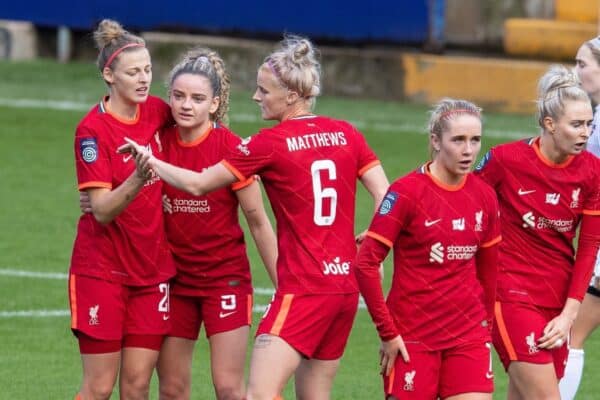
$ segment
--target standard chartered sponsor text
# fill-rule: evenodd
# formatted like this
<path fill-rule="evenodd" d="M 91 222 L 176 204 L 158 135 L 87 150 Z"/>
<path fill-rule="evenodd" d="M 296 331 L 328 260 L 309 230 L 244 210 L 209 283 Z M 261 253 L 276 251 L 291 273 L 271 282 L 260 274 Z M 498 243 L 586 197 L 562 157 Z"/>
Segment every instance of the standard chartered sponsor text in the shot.
<path fill-rule="evenodd" d="M 173 213 L 208 213 L 212 210 L 208 202 L 208 199 L 189 199 L 173 198 L 172 209 Z"/>

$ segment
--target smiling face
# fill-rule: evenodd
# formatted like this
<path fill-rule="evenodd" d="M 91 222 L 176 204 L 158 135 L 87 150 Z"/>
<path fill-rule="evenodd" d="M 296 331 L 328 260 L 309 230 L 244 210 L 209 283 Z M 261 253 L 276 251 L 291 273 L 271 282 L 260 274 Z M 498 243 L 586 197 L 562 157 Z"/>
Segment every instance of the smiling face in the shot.
<path fill-rule="evenodd" d="M 579 154 L 584 150 L 590 135 L 593 116 L 592 107 L 588 101 L 572 100 L 565 102 L 562 116 L 555 120 L 551 117 L 545 117 L 543 121 L 544 125 L 544 135 L 549 135 L 551 146 L 547 147 L 546 156 L 555 163 L 561 163 L 569 156 Z"/>
<path fill-rule="evenodd" d="M 600 66 L 597 59 L 590 48 L 586 43 L 579 48 L 576 57 L 576 65 L 575 69 L 581 81 L 581 86 L 596 103 L 600 102 Z"/>
<path fill-rule="evenodd" d="M 111 96 L 118 97 L 127 103 L 131 103 L 136 104 L 145 102 L 147 99 L 152 79 L 152 68 L 150 56 L 147 49 L 142 47 L 124 51 L 112 62 L 112 69 L 107 67 L 103 69 L 103 78 L 110 86 Z"/>
<path fill-rule="evenodd" d="M 201 134 L 211 122 L 211 114 L 215 113 L 219 105 L 219 97 L 213 97 L 213 89 L 208 78 L 202 75 L 187 73 L 183 73 L 176 77 L 172 83 L 169 100 L 173 116 L 180 130 L 198 130 Z"/>
<path fill-rule="evenodd" d="M 442 174 L 439 178 L 448 184 L 458 184 L 466 174 L 470 172 L 481 147 L 482 124 L 478 117 L 470 114 L 460 114 L 447 121 L 447 129 L 441 133 L 441 137 L 435 134 L 431 134 L 430 138 L 432 147 L 435 151 L 434 162 L 436 169 Z"/>

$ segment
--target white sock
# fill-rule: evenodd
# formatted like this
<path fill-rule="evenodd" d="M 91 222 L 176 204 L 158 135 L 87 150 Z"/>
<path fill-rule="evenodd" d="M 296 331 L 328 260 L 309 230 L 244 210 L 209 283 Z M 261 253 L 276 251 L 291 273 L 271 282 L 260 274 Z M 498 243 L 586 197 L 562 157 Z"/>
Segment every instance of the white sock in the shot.
<path fill-rule="evenodd" d="M 561 398 L 563 400 L 573 400 L 576 394 L 582 377 L 584 362 L 584 349 L 570 349 L 564 376 L 559 383 L 559 387 Z"/>

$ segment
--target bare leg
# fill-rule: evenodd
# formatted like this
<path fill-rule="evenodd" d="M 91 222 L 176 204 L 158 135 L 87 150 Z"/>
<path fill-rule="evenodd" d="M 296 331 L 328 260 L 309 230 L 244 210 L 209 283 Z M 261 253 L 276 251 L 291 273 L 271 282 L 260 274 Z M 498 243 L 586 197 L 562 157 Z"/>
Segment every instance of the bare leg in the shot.
<path fill-rule="evenodd" d="M 183 338 L 167 336 L 162 345 L 158 360 L 157 369 L 159 381 L 159 398 L 162 400 L 186 400 L 190 399 L 192 361 L 195 341 Z"/>
<path fill-rule="evenodd" d="M 247 400 L 272 400 L 280 395 L 290 377 L 291 377 L 300 364 L 302 358 L 300 354 L 286 342 L 282 339 L 276 336 L 266 334 L 262 334 L 256 338 L 252 354 L 250 369 Z"/>
<path fill-rule="evenodd" d="M 125 347 L 122 351 L 121 369 L 120 378 L 120 394 L 121 400 L 144 400 L 148 399 L 149 393 L 149 386 L 153 371 L 157 363 L 159 351 L 144 348 L 130 347 Z"/>
<path fill-rule="evenodd" d="M 81 398 L 87 400 L 99 400 L 110 399 L 119 371 L 121 352 L 112 352 L 114 353 L 96 354 L 82 354 L 83 379 L 80 391 Z"/>
<path fill-rule="evenodd" d="M 211 370 L 216 396 L 218 400 L 239 400 L 243 399 L 245 394 L 244 379 L 244 371 L 248 338 L 249 334 L 249 326 L 244 326 L 237 329 L 212 335 L 209 339 L 211 354 Z"/>
<path fill-rule="evenodd" d="M 543 364 L 536 364 L 516 361 L 511 363 L 508 370 L 510 382 L 514 387 L 520 398 L 530 400 L 560 400 L 560 396 L 558 388 L 558 381 L 555 372 L 553 363 Z"/>

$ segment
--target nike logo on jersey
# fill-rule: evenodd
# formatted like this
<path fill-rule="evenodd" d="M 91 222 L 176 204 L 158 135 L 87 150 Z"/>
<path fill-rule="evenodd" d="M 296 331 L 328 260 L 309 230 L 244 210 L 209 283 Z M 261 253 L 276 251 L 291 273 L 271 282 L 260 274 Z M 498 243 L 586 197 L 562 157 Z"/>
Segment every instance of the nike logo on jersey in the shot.
<path fill-rule="evenodd" d="M 438 219 L 434 220 L 425 220 L 424 224 L 426 228 L 427 227 L 431 227 L 431 226 L 436 224 L 442 220 L 443 219 Z"/>
<path fill-rule="evenodd" d="M 229 312 L 220 312 L 219 314 L 219 318 L 225 318 L 235 313 L 236 313 L 236 311 L 233 311 Z"/>
<path fill-rule="evenodd" d="M 163 320 L 165 320 L 165 321 L 169 319 L 171 317 L 168 315 L 163 315 Z"/>
<path fill-rule="evenodd" d="M 518 194 L 521 196 L 533 193 L 537 190 L 524 190 L 520 188 L 519 187 Z"/>
<path fill-rule="evenodd" d="M 486 372 L 486 378 L 488 379 L 492 379 L 494 375 L 492 375 L 494 374 L 490 372 Z"/>
<path fill-rule="evenodd" d="M 123 157 L 123 162 L 126 163 L 132 158 L 132 155 L 130 154 L 128 155 Z"/>

